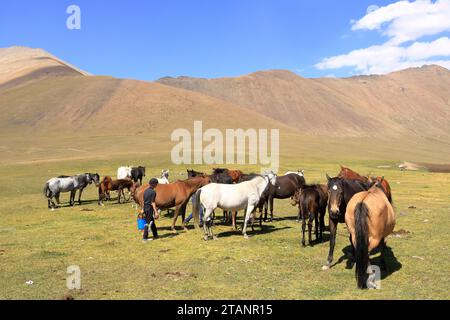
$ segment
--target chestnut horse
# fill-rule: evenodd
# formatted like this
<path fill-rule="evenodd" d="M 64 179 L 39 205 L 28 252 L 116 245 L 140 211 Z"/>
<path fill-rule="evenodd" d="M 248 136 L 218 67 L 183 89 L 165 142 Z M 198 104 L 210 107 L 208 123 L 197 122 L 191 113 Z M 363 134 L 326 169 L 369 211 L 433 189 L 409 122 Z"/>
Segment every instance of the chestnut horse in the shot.
<path fill-rule="evenodd" d="M 121 197 L 122 195 L 126 202 L 128 200 L 125 198 L 124 189 L 126 189 L 130 192 L 131 188 L 133 185 L 133 181 L 130 179 L 124 179 L 112 180 L 112 178 L 108 176 L 104 177 L 99 186 L 99 197 L 98 204 L 103 206 L 103 200 L 110 200 L 110 196 L 109 191 L 118 191 L 118 203 L 121 204 Z"/>
<path fill-rule="evenodd" d="M 386 245 L 385 239 L 394 229 L 396 220 L 394 210 L 383 188 L 382 181 L 377 181 L 371 189 L 367 191 L 358 193 L 352 198 L 348 204 L 345 219 L 347 227 L 351 235 L 350 239 L 354 250 L 356 265 L 355 271 L 358 288 L 362 289 L 367 288 L 368 270 L 370 263 L 369 253 L 373 250 L 381 246 L 381 268 L 386 268 L 384 253 Z"/>
<path fill-rule="evenodd" d="M 168 184 L 158 184 L 155 189 L 156 195 L 156 205 L 159 210 L 166 210 L 175 207 L 175 212 L 172 227 L 171 226 L 172 232 L 176 233 L 175 226 L 178 216 L 180 212 L 183 220 L 183 227 L 186 231 L 188 229 L 184 224 L 186 207 L 192 195 L 200 188 L 210 183 L 210 178 L 208 177 L 199 176 L 193 178 Z M 143 208 L 144 199 L 143 198 L 145 190 L 149 188 L 148 183 L 138 188 L 135 188 L 132 192 L 133 199 Z"/>
<path fill-rule="evenodd" d="M 341 170 L 337 177 L 344 179 L 350 180 L 354 180 L 363 181 L 361 182 L 367 183 L 369 182 L 369 178 L 364 176 L 362 176 L 356 172 L 348 168 L 341 166 Z"/>
<path fill-rule="evenodd" d="M 390 203 L 394 202 L 393 201 L 391 189 L 389 182 L 383 177 L 379 177 L 373 177 L 369 178 L 369 182 L 373 185 L 373 184 L 380 183 L 382 188 L 386 195 Z"/>

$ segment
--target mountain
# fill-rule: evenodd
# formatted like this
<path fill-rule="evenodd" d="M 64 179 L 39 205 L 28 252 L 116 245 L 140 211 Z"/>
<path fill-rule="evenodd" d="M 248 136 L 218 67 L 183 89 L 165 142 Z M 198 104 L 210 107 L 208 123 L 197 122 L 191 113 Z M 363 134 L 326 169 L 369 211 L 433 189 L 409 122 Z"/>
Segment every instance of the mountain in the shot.
<path fill-rule="evenodd" d="M 47 78 L 70 75 L 77 76 L 84 76 L 89 74 L 75 67 L 40 49 L 33 49 L 25 47 L 11 47 L 9 48 L 0 48 L 0 91 Z"/>
<path fill-rule="evenodd" d="M 389 159 L 447 163 L 450 158 L 449 129 L 449 71 L 435 66 L 407 70 L 384 76 L 357 77 L 345 79 L 306 79 L 287 71 L 279 70 L 257 72 L 246 76 L 220 79 L 165 78 L 155 82 L 150 82 L 93 76 L 40 49 L 14 47 L 0 50 L 0 163 L 17 163 L 29 161 L 51 161 L 61 159 L 74 159 L 124 157 L 140 154 L 159 154 L 165 163 L 169 161 L 170 151 L 174 144 L 171 140 L 171 133 L 177 129 L 188 129 L 192 134 L 194 121 L 203 120 L 203 131 L 209 128 L 228 129 L 280 129 L 280 156 L 295 167 L 300 156 L 336 159 Z"/>
<path fill-rule="evenodd" d="M 292 127 L 302 132 L 318 135 L 361 136 L 381 136 L 414 135 L 432 137 L 450 136 L 450 70 L 436 66 L 425 66 L 421 68 L 410 69 L 382 76 L 365 76 L 340 79 L 331 78 L 305 79 L 289 71 L 281 70 L 262 71 L 235 78 L 204 79 L 186 77 L 172 78 L 168 77 L 158 80 L 158 83 L 202 93 L 258 112 Z"/>

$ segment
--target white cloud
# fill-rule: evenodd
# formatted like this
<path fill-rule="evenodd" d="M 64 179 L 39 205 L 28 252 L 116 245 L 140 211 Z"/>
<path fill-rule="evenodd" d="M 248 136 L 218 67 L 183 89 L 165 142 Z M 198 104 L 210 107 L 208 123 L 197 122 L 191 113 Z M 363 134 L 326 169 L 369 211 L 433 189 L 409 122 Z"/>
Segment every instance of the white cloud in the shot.
<path fill-rule="evenodd" d="M 354 67 L 359 73 L 368 74 L 382 74 L 410 67 L 420 66 L 426 64 L 439 64 L 448 68 L 450 61 L 446 63 L 439 61 L 432 60 L 433 57 L 450 57 L 450 39 L 447 37 L 443 37 L 431 42 L 416 42 L 407 47 L 396 46 L 388 44 L 372 46 L 368 48 L 351 51 L 350 53 L 325 59 L 316 65 L 317 68 L 322 70 L 331 69 L 338 69 L 344 67 Z"/>
<path fill-rule="evenodd" d="M 352 30 L 382 30 L 382 34 L 391 38 L 389 43 L 396 44 L 401 44 L 405 42 L 412 41 L 428 35 L 434 35 L 446 31 L 450 31 L 450 0 L 439 0 L 435 2 L 428 0 L 418 0 L 413 2 L 405 1 L 401 1 L 382 7 L 370 12 L 353 24 Z"/>
<path fill-rule="evenodd" d="M 442 36 L 438 39 L 427 42 L 415 41 L 425 36 L 436 36 L 444 32 L 450 32 L 450 0 L 440 0 L 434 1 L 424 0 L 410 1 L 400 1 L 383 7 L 369 6 L 366 15 L 359 20 L 352 22 L 352 30 L 376 30 L 389 39 L 383 44 L 371 46 L 367 48 L 352 51 L 346 54 L 336 56 L 323 59 L 320 63 L 316 64 L 316 68 L 323 70 L 328 69 L 336 69 L 344 67 L 353 67 L 358 73 L 369 74 L 381 74 L 410 67 L 420 66 L 426 64 L 438 64 L 447 68 L 450 66 L 450 60 L 442 60 L 443 57 L 450 57 L 450 41 L 448 37 Z M 416 42 L 408 45 L 412 41 Z"/>

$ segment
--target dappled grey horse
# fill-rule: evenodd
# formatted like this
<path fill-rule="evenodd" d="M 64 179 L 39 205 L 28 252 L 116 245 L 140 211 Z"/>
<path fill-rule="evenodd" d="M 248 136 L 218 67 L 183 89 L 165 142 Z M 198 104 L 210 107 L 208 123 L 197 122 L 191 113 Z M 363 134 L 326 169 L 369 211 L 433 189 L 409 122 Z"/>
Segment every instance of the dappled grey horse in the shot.
<path fill-rule="evenodd" d="M 70 199 L 70 205 L 74 206 L 76 191 L 79 190 L 79 196 L 78 201 L 81 206 L 81 196 L 83 191 L 86 187 L 94 182 L 97 187 L 99 183 L 100 177 L 97 173 L 87 173 L 74 176 L 61 176 L 54 178 L 50 179 L 46 184 L 44 188 L 44 194 L 48 200 L 48 208 L 52 209 L 56 208 L 56 204 L 54 203 L 52 199 L 55 198 L 58 205 L 60 205 L 60 193 L 71 192 Z"/>

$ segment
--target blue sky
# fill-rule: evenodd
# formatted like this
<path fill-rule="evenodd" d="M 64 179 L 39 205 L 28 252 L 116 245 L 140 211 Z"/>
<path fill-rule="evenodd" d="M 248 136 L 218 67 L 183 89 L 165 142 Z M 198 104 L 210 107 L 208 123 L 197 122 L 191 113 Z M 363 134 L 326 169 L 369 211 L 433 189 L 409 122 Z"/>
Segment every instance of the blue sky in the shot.
<path fill-rule="evenodd" d="M 345 76 L 370 70 L 372 56 L 357 66 L 345 59 L 331 60 L 335 56 L 349 54 L 354 50 L 383 44 L 390 39 L 379 28 L 387 26 L 384 20 L 376 30 L 364 25 L 360 28 L 352 28 L 356 21 L 364 17 L 369 6 L 383 7 L 396 1 L 360 0 L 318 1 L 284 0 L 277 1 L 255 0 L 168 0 L 164 1 L 140 0 L 117 1 L 95 0 L 16 0 L 0 2 L 0 48 L 16 45 L 42 48 L 67 61 L 93 74 L 148 80 L 154 80 L 164 76 L 177 76 L 184 75 L 207 78 L 242 75 L 258 70 L 275 69 L 288 69 L 306 77 L 333 76 Z M 81 30 L 70 30 L 66 28 L 67 6 L 77 4 L 81 9 Z M 428 42 L 446 36 L 446 27 L 432 35 L 426 34 Z M 402 49 L 411 45 L 417 38 L 393 46 Z M 440 50 L 439 58 L 448 55 L 446 50 L 443 55 Z M 430 0 L 429 5 L 435 4 Z"/>

